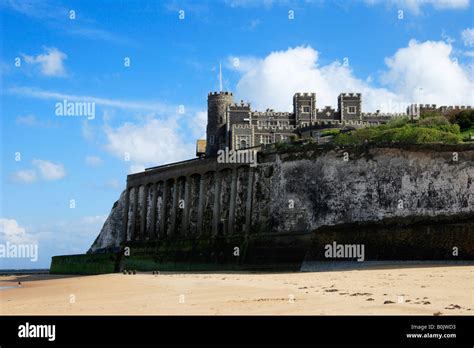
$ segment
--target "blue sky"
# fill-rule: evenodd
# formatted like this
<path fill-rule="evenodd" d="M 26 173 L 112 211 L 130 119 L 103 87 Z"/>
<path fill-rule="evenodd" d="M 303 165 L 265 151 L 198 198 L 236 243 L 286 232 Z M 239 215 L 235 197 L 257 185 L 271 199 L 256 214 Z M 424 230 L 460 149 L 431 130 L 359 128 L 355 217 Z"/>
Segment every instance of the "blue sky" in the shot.
<path fill-rule="evenodd" d="M 292 94 L 299 91 L 317 92 L 318 108 L 335 104 L 339 92 L 362 92 L 365 111 L 402 112 L 406 103 L 473 104 L 473 64 L 474 51 L 473 6 L 469 0 L 417 1 L 410 0 L 324 1 L 252 1 L 240 0 L 218 1 L 0 1 L 1 21 L 1 104 L 0 243 L 38 243 L 40 259 L 34 263 L 27 259 L 0 258 L 0 268 L 48 268 L 51 255 L 85 252 L 93 242 L 113 204 L 125 187 L 126 175 L 146 167 L 193 157 L 196 138 L 203 136 L 206 124 L 206 98 L 209 91 L 218 89 L 218 65 L 222 63 L 225 89 L 234 92 L 237 100 L 245 99 L 258 109 L 289 109 Z M 55 116 L 55 104 L 64 100 L 95 103 L 95 118 Z M 130 161 L 124 161 L 124 153 L 130 154 Z M 130 67 L 124 64 L 126 58 L 130 58 Z"/>

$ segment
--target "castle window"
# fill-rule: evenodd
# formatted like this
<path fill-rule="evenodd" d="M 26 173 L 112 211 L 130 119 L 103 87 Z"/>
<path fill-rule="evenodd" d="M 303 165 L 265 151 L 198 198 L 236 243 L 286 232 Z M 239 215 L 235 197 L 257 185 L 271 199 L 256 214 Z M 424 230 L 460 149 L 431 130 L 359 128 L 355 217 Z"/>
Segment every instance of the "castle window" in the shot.
<path fill-rule="evenodd" d="M 210 145 L 214 145 L 215 143 L 215 138 L 214 134 L 210 134 L 212 135 L 209 135 L 209 141 Z"/>
<path fill-rule="evenodd" d="M 247 148 L 247 144 L 246 140 L 242 139 L 240 142 L 240 147 L 238 148 L 243 149 Z"/>
<path fill-rule="evenodd" d="M 356 112 L 356 107 L 354 106 L 349 106 L 348 109 L 348 113 L 351 114 L 355 114 Z"/>
<path fill-rule="evenodd" d="M 310 111 L 310 107 L 308 106 L 304 106 L 303 109 L 304 114 L 305 113 L 309 113 Z"/>
<path fill-rule="evenodd" d="M 260 143 L 263 144 L 270 144 L 272 143 L 272 139 L 271 135 L 260 135 Z"/>

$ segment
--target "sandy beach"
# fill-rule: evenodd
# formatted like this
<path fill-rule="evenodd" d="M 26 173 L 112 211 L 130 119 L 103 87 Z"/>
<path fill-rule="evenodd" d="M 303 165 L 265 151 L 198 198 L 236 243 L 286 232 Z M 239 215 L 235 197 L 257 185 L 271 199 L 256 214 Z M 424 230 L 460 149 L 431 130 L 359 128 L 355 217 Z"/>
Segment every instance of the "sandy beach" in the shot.
<path fill-rule="evenodd" d="M 470 315 L 474 313 L 473 266 L 441 266 L 434 267 L 380 268 L 376 269 L 329 272 L 294 273 L 163 273 L 156 275 L 149 273 L 139 273 L 135 275 L 111 274 L 92 276 L 57 276 L 44 274 L 0 277 L 0 287 L 15 286 L 0 290 L 0 315 L 86 315 L 90 314 L 179 315 L 367 315 L 373 314 L 436 315 Z M 16 286 L 19 280 L 22 287 Z"/>

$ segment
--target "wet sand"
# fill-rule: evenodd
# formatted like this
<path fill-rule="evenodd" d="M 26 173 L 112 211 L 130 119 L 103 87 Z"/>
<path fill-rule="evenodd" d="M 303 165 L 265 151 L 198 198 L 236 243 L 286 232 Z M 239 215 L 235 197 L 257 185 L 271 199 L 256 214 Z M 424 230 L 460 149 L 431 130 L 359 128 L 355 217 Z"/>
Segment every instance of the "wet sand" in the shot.
<path fill-rule="evenodd" d="M 21 280 L 22 286 L 0 290 L 0 315 L 80 315 L 96 314 L 175 315 L 368 315 L 372 314 L 393 315 L 472 315 L 474 311 L 474 266 L 441 266 L 437 267 L 384 268 L 330 272 L 282 273 L 163 273 L 156 275 L 149 273 L 139 273 L 135 275 L 112 274 L 92 276 L 60 276 L 39 274 L 35 275 L 0 276 L 0 286 L 15 286 Z"/>

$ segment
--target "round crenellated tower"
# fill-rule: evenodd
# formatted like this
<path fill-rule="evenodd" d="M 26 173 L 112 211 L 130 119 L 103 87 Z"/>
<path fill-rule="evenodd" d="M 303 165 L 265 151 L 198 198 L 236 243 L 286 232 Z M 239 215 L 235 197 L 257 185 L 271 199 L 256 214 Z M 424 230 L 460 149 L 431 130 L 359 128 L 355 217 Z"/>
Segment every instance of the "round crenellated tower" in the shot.
<path fill-rule="evenodd" d="M 216 155 L 218 150 L 225 147 L 227 143 L 227 109 L 233 102 L 233 96 L 231 92 L 210 92 L 208 95 L 208 114 L 206 148 L 206 156 L 212 156 Z"/>

